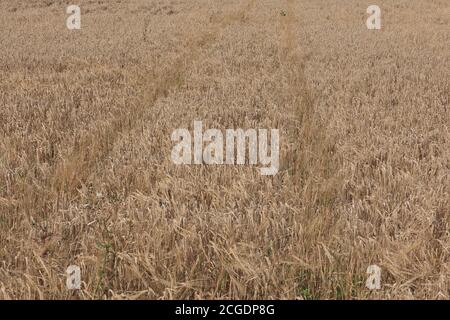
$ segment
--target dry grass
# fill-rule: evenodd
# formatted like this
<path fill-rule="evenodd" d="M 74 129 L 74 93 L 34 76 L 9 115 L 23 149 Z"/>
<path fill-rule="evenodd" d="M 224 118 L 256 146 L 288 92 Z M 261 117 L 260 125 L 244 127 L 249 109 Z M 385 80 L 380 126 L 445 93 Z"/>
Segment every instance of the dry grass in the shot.
<path fill-rule="evenodd" d="M 0 299 L 107 299 L 261 298 L 290 299 L 450 298 L 449 91 L 450 6 L 446 0 L 377 0 L 383 12 L 383 31 L 368 31 L 365 25 L 367 2 L 358 0 L 266 0 L 78 1 L 82 9 L 82 29 L 73 33 L 65 28 L 67 1 L 35 0 L 0 0 L 0 71 Z M 172 130 L 192 126 L 193 120 L 202 120 L 209 128 L 279 128 L 281 136 L 281 169 L 276 177 L 261 176 L 256 168 L 247 166 L 176 166 L 170 161 Z M 65 269 L 74 263 L 82 268 L 82 290 L 69 292 L 65 286 Z M 365 288 L 366 269 L 371 263 L 382 267 L 382 290 L 372 292 Z"/>

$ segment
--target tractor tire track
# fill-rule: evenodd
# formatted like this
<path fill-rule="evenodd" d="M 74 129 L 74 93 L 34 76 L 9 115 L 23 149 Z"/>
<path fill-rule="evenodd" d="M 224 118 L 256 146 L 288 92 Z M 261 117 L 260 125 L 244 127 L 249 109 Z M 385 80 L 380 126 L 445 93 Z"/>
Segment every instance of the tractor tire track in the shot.
<path fill-rule="evenodd" d="M 316 228 L 320 220 L 321 232 L 332 234 L 333 228 L 336 224 L 334 212 L 339 204 L 343 179 L 339 179 L 339 171 L 341 164 L 337 155 L 334 137 L 327 133 L 328 122 L 319 109 L 314 97 L 314 93 L 309 86 L 305 71 L 306 62 L 294 31 L 298 20 L 295 16 L 296 2 L 292 0 L 287 0 L 288 13 L 282 20 L 282 31 L 280 48 L 283 74 L 286 78 L 284 92 L 286 98 L 287 116 L 288 147 L 281 160 L 282 165 L 287 172 L 288 197 L 301 214 L 296 217 L 297 224 L 302 225 L 302 233 L 295 242 L 302 242 L 307 251 L 302 253 L 312 260 L 323 253 L 321 248 L 317 249 L 314 244 L 320 239 L 320 233 Z M 303 279 L 301 285 L 309 290 L 314 297 L 317 289 L 317 277 L 323 270 L 313 267 L 307 271 L 308 276 Z M 304 271 L 305 266 L 299 266 L 295 261 L 292 265 L 292 274 L 298 274 Z M 325 264 L 321 268 L 328 268 Z"/>
<path fill-rule="evenodd" d="M 281 163 L 291 178 L 294 186 L 308 198 L 302 202 L 308 205 L 307 211 L 312 212 L 318 209 L 320 202 L 334 203 L 338 196 L 338 191 L 341 186 L 341 181 L 338 177 L 341 161 L 337 158 L 335 138 L 327 133 L 328 123 L 317 108 L 313 92 L 309 87 L 305 72 L 305 61 L 294 31 L 298 20 L 295 14 L 296 2 L 292 0 L 287 0 L 288 14 L 282 20 L 281 51 L 281 58 L 284 74 L 286 78 L 284 92 L 288 109 L 288 151 L 282 156 Z"/>
<path fill-rule="evenodd" d="M 142 95 L 138 104 L 122 116 L 112 119 L 106 126 L 98 127 L 84 135 L 78 143 L 77 147 L 69 156 L 58 163 L 55 168 L 51 184 L 57 193 L 68 195 L 73 194 L 80 185 L 84 184 L 92 172 L 92 168 L 97 164 L 102 162 L 112 150 L 117 140 L 120 136 L 133 129 L 138 121 L 142 119 L 149 107 L 153 106 L 158 99 L 167 96 L 171 90 L 175 89 L 182 84 L 189 66 L 197 60 L 202 50 L 215 42 L 221 30 L 234 23 L 245 23 L 249 18 L 249 13 L 255 4 L 255 0 L 244 1 L 238 9 L 211 20 L 211 24 L 207 30 L 198 35 L 192 35 L 186 40 L 188 53 L 179 57 L 168 69 L 159 70 L 159 72 L 143 79 L 143 83 L 140 83 Z"/>
<path fill-rule="evenodd" d="M 318 123 L 313 124 L 314 106 L 314 99 L 307 82 L 305 74 L 305 63 L 300 54 L 299 47 L 294 30 L 295 25 L 298 20 L 295 14 L 294 5 L 294 1 L 287 0 L 287 12 L 285 16 L 281 17 L 281 30 L 282 30 L 280 47 L 281 51 L 280 61 L 282 65 L 283 75 L 286 79 L 285 83 L 288 85 L 283 88 L 283 93 L 288 108 L 287 112 L 289 115 L 288 121 L 289 143 L 289 150 L 282 160 L 285 168 L 294 179 L 297 184 L 301 182 L 297 180 L 305 177 L 300 174 L 305 160 L 303 155 L 309 151 L 311 139 L 316 135 L 319 130 Z"/>
<path fill-rule="evenodd" d="M 248 21 L 250 12 L 255 4 L 255 0 L 247 0 L 238 7 L 234 7 L 210 23 L 205 30 L 198 34 L 193 34 L 186 41 L 186 46 L 175 62 L 166 68 L 162 68 L 139 79 L 134 85 L 138 86 L 140 95 L 132 108 L 121 115 L 110 120 L 103 125 L 96 127 L 84 134 L 73 151 L 67 156 L 55 163 L 51 176 L 43 185 L 50 190 L 45 198 L 38 199 L 40 206 L 54 209 L 41 221 L 36 221 L 37 225 L 45 224 L 45 219 L 51 219 L 52 214 L 60 215 L 60 208 L 75 207 L 82 207 L 86 205 L 86 200 L 81 196 L 82 190 L 91 181 L 105 181 L 105 176 L 102 165 L 106 162 L 116 146 L 130 133 L 142 134 L 139 129 L 146 123 L 158 123 L 161 112 L 155 105 L 158 100 L 167 96 L 184 82 L 190 67 L 200 58 L 203 51 L 214 43 L 219 38 L 221 30 L 235 23 L 244 23 Z M 114 247 L 105 253 L 106 264 L 100 266 L 102 277 L 95 281 L 104 282 L 104 288 L 110 287 L 115 279 L 114 266 L 117 262 Z M 107 219 L 99 218 L 99 223 L 92 224 L 93 231 L 104 243 L 109 243 L 110 234 L 107 225 Z M 84 232 L 77 235 L 77 241 L 70 240 L 70 246 L 79 246 L 85 236 Z M 63 241 L 61 237 L 57 233 L 49 237 L 48 242 Z M 109 293 L 98 288 L 94 290 L 96 296 L 108 295 Z M 97 210 L 108 210 L 108 204 L 101 203 Z M 39 190 L 34 190 L 37 196 Z"/>

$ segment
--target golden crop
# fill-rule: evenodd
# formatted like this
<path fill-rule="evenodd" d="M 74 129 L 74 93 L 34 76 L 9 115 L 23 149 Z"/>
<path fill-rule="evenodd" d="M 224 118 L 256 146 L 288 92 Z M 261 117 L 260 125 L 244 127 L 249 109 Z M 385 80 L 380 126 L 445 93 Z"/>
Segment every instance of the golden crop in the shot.
<path fill-rule="evenodd" d="M 219 299 L 223 298 L 246 299 L 407 299 L 411 298 L 450 299 L 450 113 L 449 109 L 450 3 L 446 0 L 376 0 L 382 11 L 382 30 L 367 30 L 367 1 L 299 0 L 153 0 L 80 1 L 82 30 L 67 30 L 65 0 L 0 0 L 0 299 Z M 276 176 L 262 176 L 255 166 L 174 165 L 171 160 L 171 133 L 178 128 L 190 128 L 197 119 L 210 128 L 276 128 L 280 130 L 280 170 Z M 65 271 L 69 265 L 81 266 L 81 290 L 67 290 Z M 366 289 L 367 266 L 377 264 L 382 270 L 381 290 Z"/>

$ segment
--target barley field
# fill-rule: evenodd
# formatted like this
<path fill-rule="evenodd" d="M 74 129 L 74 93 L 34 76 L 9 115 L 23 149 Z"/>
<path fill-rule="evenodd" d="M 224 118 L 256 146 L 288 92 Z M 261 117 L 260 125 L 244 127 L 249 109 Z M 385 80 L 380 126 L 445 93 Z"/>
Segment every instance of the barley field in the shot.
<path fill-rule="evenodd" d="M 344 0 L 77 0 L 81 10 L 81 30 L 67 29 L 67 0 L 0 0 L 0 299 L 450 299 L 450 80 L 450 2 L 446 0 Z M 171 133 L 178 128 L 191 128 L 197 119 L 207 128 L 279 128 L 279 172 L 273 176 L 261 175 L 256 165 L 175 165 L 171 159 Z M 382 9 L 382 30 L 367 30 L 367 7 L 374 3 Z M 66 270 L 71 264 L 81 267 L 81 289 L 68 290 Z M 368 266 L 377 265 L 381 270 L 381 288 L 373 291 L 366 286 Z"/>

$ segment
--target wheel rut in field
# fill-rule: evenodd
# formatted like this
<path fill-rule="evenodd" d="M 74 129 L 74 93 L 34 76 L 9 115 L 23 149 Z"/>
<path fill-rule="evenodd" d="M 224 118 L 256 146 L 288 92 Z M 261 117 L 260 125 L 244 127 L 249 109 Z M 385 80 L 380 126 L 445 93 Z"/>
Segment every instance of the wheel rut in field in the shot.
<path fill-rule="evenodd" d="M 248 21 L 250 12 L 255 4 L 255 0 L 249 0 L 242 3 L 239 7 L 212 19 L 206 30 L 198 34 L 189 36 L 186 42 L 187 52 L 176 59 L 174 63 L 169 67 L 152 74 L 144 79 L 138 84 L 141 88 L 140 102 L 121 116 L 110 120 L 106 125 L 95 128 L 85 134 L 79 142 L 76 149 L 66 158 L 56 164 L 51 184 L 58 193 L 72 193 L 89 178 L 95 165 L 102 162 L 112 150 L 118 138 L 135 127 L 136 123 L 144 117 L 148 117 L 147 110 L 154 105 L 157 100 L 168 95 L 170 91 L 175 89 L 183 83 L 187 70 L 198 58 L 201 51 L 216 41 L 221 30 L 234 23 L 244 23 Z"/>
<path fill-rule="evenodd" d="M 295 32 L 295 26 L 298 20 L 295 14 L 294 0 L 286 0 L 287 13 L 281 19 L 281 27 L 280 58 L 284 80 L 283 95 L 288 108 L 287 113 L 289 114 L 288 129 L 288 138 L 289 148 L 287 153 L 282 160 L 285 169 L 295 178 L 297 177 L 302 165 L 302 153 L 307 152 L 310 135 L 315 131 L 313 122 L 314 108 L 314 101 L 305 76 L 305 63 L 300 54 L 298 41 Z"/>
<path fill-rule="evenodd" d="M 288 136 L 287 141 L 288 147 L 281 160 L 282 169 L 287 171 L 294 187 L 301 193 L 308 192 L 303 202 L 308 204 L 313 211 L 317 209 L 321 198 L 336 198 L 337 176 L 339 169 L 339 162 L 336 158 L 335 151 L 335 142 L 332 136 L 326 134 L 328 124 L 319 113 L 313 92 L 309 86 L 305 72 L 306 65 L 304 55 L 295 30 L 299 20 L 296 14 L 299 2 L 292 0 L 286 0 L 287 14 L 281 18 L 281 41 L 280 45 L 282 70 L 285 84 L 283 90 L 288 118 Z"/>

